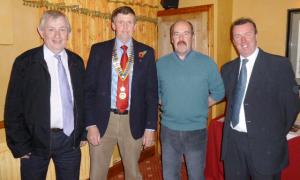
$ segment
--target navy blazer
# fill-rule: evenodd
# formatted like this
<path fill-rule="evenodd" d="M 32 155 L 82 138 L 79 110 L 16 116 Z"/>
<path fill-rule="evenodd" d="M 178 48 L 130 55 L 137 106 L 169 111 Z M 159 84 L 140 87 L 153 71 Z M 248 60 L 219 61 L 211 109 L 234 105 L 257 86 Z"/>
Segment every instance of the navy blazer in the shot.
<path fill-rule="evenodd" d="M 157 129 L 157 123 L 158 114 L 157 109 L 158 101 L 157 78 L 157 74 L 155 62 L 154 50 L 148 46 L 133 40 L 134 62 L 131 89 L 131 95 L 130 110 L 129 114 L 130 118 L 130 127 L 133 138 L 137 139 L 143 136 L 145 128 L 150 129 Z M 95 125 L 99 128 L 101 137 L 104 135 L 107 128 L 110 115 L 111 104 L 112 56 L 115 40 L 113 39 L 108 41 L 95 44 L 92 46 L 87 67 L 85 83 L 85 114 L 86 126 Z M 142 52 L 146 50 L 146 54 L 143 57 L 140 52 Z"/>
<path fill-rule="evenodd" d="M 6 97 L 4 117 L 4 121 L 7 143 L 15 158 L 21 157 L 30 152 L 45 156 L 49 156 L 50 146 L 50 105 L 51 81 L 46 62 L 44 59 L 43 46 L 41 46 L 25 52 L 16 58 L 12 70 Z M 73 91 L 74 103 L 74 131 L 72 135 L 74 147 L 78 147 L 83 134 L 84 127 L 83 116 L 83 100 L 84 66 L 82 58 L 76 54 L 68 50 L 66 50 L 68 57 L 68 62 L 69 68 Z"/>
<path fill-rule="evenodd" d="M 288 163 L 288 149 L 286 135 L 293 124 L 299 111 L 300 107 L 297 85 L 291 65 L 288 59 L 283 57 L 278 56 L 267 53 L 260 49 L 252 71 L 245 97 L 244 104 L 247 132 L 249 140 L 249 146 L 254 166 L 257 171 L 264 174 L 274 174 L 280 172 Z M 222 146 L 222 159 L 226 159 L 227 144 L 231 143 L 229 138 L 230 122 L 230 114 L 232 114 L 234 88 L 238 77 L 239 71 L 240 57 L 223 66 L 221 71 L 224 82 L 227 101 L 227 104 Z"/>

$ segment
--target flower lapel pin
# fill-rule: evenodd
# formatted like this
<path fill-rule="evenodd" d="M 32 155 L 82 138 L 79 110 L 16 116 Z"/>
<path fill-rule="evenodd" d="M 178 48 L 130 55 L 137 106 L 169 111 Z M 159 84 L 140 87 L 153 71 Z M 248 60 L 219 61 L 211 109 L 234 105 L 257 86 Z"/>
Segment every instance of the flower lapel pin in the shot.
<path fill-rule="evenodd" d="M 139 62 L 143 61 L 142 60 L 143 57 L 144 59 L 144 57 L 147 52 L 146 50 L 142 51 L 138 53 Z"/>

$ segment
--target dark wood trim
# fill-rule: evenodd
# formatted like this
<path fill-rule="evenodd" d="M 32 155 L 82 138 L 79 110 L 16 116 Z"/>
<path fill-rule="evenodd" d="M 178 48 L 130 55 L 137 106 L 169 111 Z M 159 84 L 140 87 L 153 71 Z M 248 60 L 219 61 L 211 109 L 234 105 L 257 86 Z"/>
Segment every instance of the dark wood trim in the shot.
<path fill-rule="evenodd" d="M 110 168 L 108 174 L 108 178 L 110 178 L 123 171 L 123 166 L 122 161 L 120 161 L 115 164 L 115 165 Z M 149 158 L 155 155 L 155 148 L 156 150 L 155 146 L 151 146 L 153 147 L 150 147 L 142 151 L 139 162 L 141 162 L 148 158 Z"/>
<path fill-rule="evenodd" d="M 2 121 L 4 120 L 0 121 L 0 129 L 4 128 L 4 121 Z"/>
<path fill-rule="evenodd" d="M 288 9 L 287 12 L 287 24 L 286 39 L 286 47 L 285 51 L 286 49 L 285 53 L 286 57 L 290 58 L 289 57 L 289 51 L 290 37 L 291 33 L 290 35 L 291 31 L 290 33 L 291 30 L 292 16 L 293 13 L 298 13 L 300 12 L 300 8 L 295 8 L 297 9 Z"/>
<path fill-rule="evenodd" d="M 215 50 L 214 43 L 214 7 L 215 6 L 211 5 L 209 6 L 207 12 L 208 10 L 208 48 L 209 52 L 208 55 L 214 59 L 216 59 L 214 54 Z"/>
<path fill-rule="evenodd" d="M 193 13 L 195 12 L 208 11 L 210 9 L 212 5 L 203 5 L 203 6 L 187 7 L 186 8 L 172 9 L 162 10 L 157 12 L 157 16 L 169 16 L 179 14 Z"/>

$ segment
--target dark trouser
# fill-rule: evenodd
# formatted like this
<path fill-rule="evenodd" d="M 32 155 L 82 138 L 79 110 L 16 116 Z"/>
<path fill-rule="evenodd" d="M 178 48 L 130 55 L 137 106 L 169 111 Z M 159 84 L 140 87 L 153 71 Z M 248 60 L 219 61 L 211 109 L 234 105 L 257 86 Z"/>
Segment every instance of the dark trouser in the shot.
<path fill-rule="evenodd" d="M 253 164 L 250 152 L 248 140 L 247 133 L 239 132 L 235 130 L 231 129 L 230 132 L 230 144 L 227 145 L 228 147 L 226 155 L 224 162 L 225 174 L 225 179 L 228 180 L 251 180 L 265 180 L 280 180 L 280 173 L 276 174 L 267 175 L 261 174 L 257 171 L 256 170 Z"/>
<path fill-rule="evenodd" d="M 53 160 L 56 172 L 56 180 L 79 180 L 80 163 L 81 157 L 81 152 L 79 147 L 75 149 L 72 146 L 73 136 L 68 137 L 61 131 L 59 132 L 51 132 L 51 148 L 50 153 L 48 157 L 40 156 L 32 153 L 29 158 L 21 158 L 21 176 L 22 180 L 45 180 L 46 178 L 49 163 L 51 158 Z"/>
<path fill-rule="evenodd" d="M 180 131 L 172 130 L 162 125 L 161 128 L 161 135 L 162 153 L 163 175 L 164 180 L 179 180 L 181 176 L 182 155 L 184 155 L 187 167 L 188 175 L 190 180 L 204 180 L 204 169 L 206 152 L 207 136 L 207 131 L 206 129 L 190 131 Z"/>

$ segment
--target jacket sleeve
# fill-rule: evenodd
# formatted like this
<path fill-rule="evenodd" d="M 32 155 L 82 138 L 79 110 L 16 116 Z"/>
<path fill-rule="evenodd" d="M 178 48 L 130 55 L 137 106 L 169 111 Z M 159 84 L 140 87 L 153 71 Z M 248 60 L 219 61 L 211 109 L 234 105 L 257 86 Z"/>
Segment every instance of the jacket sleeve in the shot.
<path fill-rule="evenodd" d="M 281 82 L 281 87 L 280 96 L 283 108 L 285 114 L 286 124 L 286 133 L 289 133 L 288 132 L 294 123 L 298 114 L 300 109 L 300 105 L 299 92 L 297 84 L 295 80 L 295 76 L 290 63 L 288 59 L 284 59 L 281 67 L 283 71 L 281 77 L 282 77 Z"/>
<path fill-rule="evenodd" d="M 91 126 L 92 125 L 96 125 L 95 118 L 94 114 L 95 114 L 94 110 L 96 105 L 96 76 L 97 68 L 95 55 L 96 53 L 95 46 L 94 44 L 91 48 L 86 71 L 85 76 L 84 87 L 85 97 L 84 101 L 85 105 L 84 110 L 85 110 L 84 115 L 85 113 L 85 127 Z"/>
<path fill-rule="evenodd" d="M 24 102 L 23 94 L 24 82 L 25 69 L 20 60 L 23 60 L 17 58 L 13 66 L 9 83 L 6 98 L 4 114 L 4 123 L 5 127 L 6 137 L 7 144 L 15 158 L 21 157 L 27 153 L 31 152 L 31 137 L 29 133 L 25 118 L 23 106 Z"/>
<path fill-rule="evenodd" d="M 147 72 L 147 88 L 146 97 L 147 109 L 146 114 L 147 112 L 146 118 L 147 116 L 146 125 L 146 129 L 157 129 L 158 109 L 158 87 L 157 72 L 155 60 L 154 51 L 152 48 L 149 51 L 149 62 Z"/>

